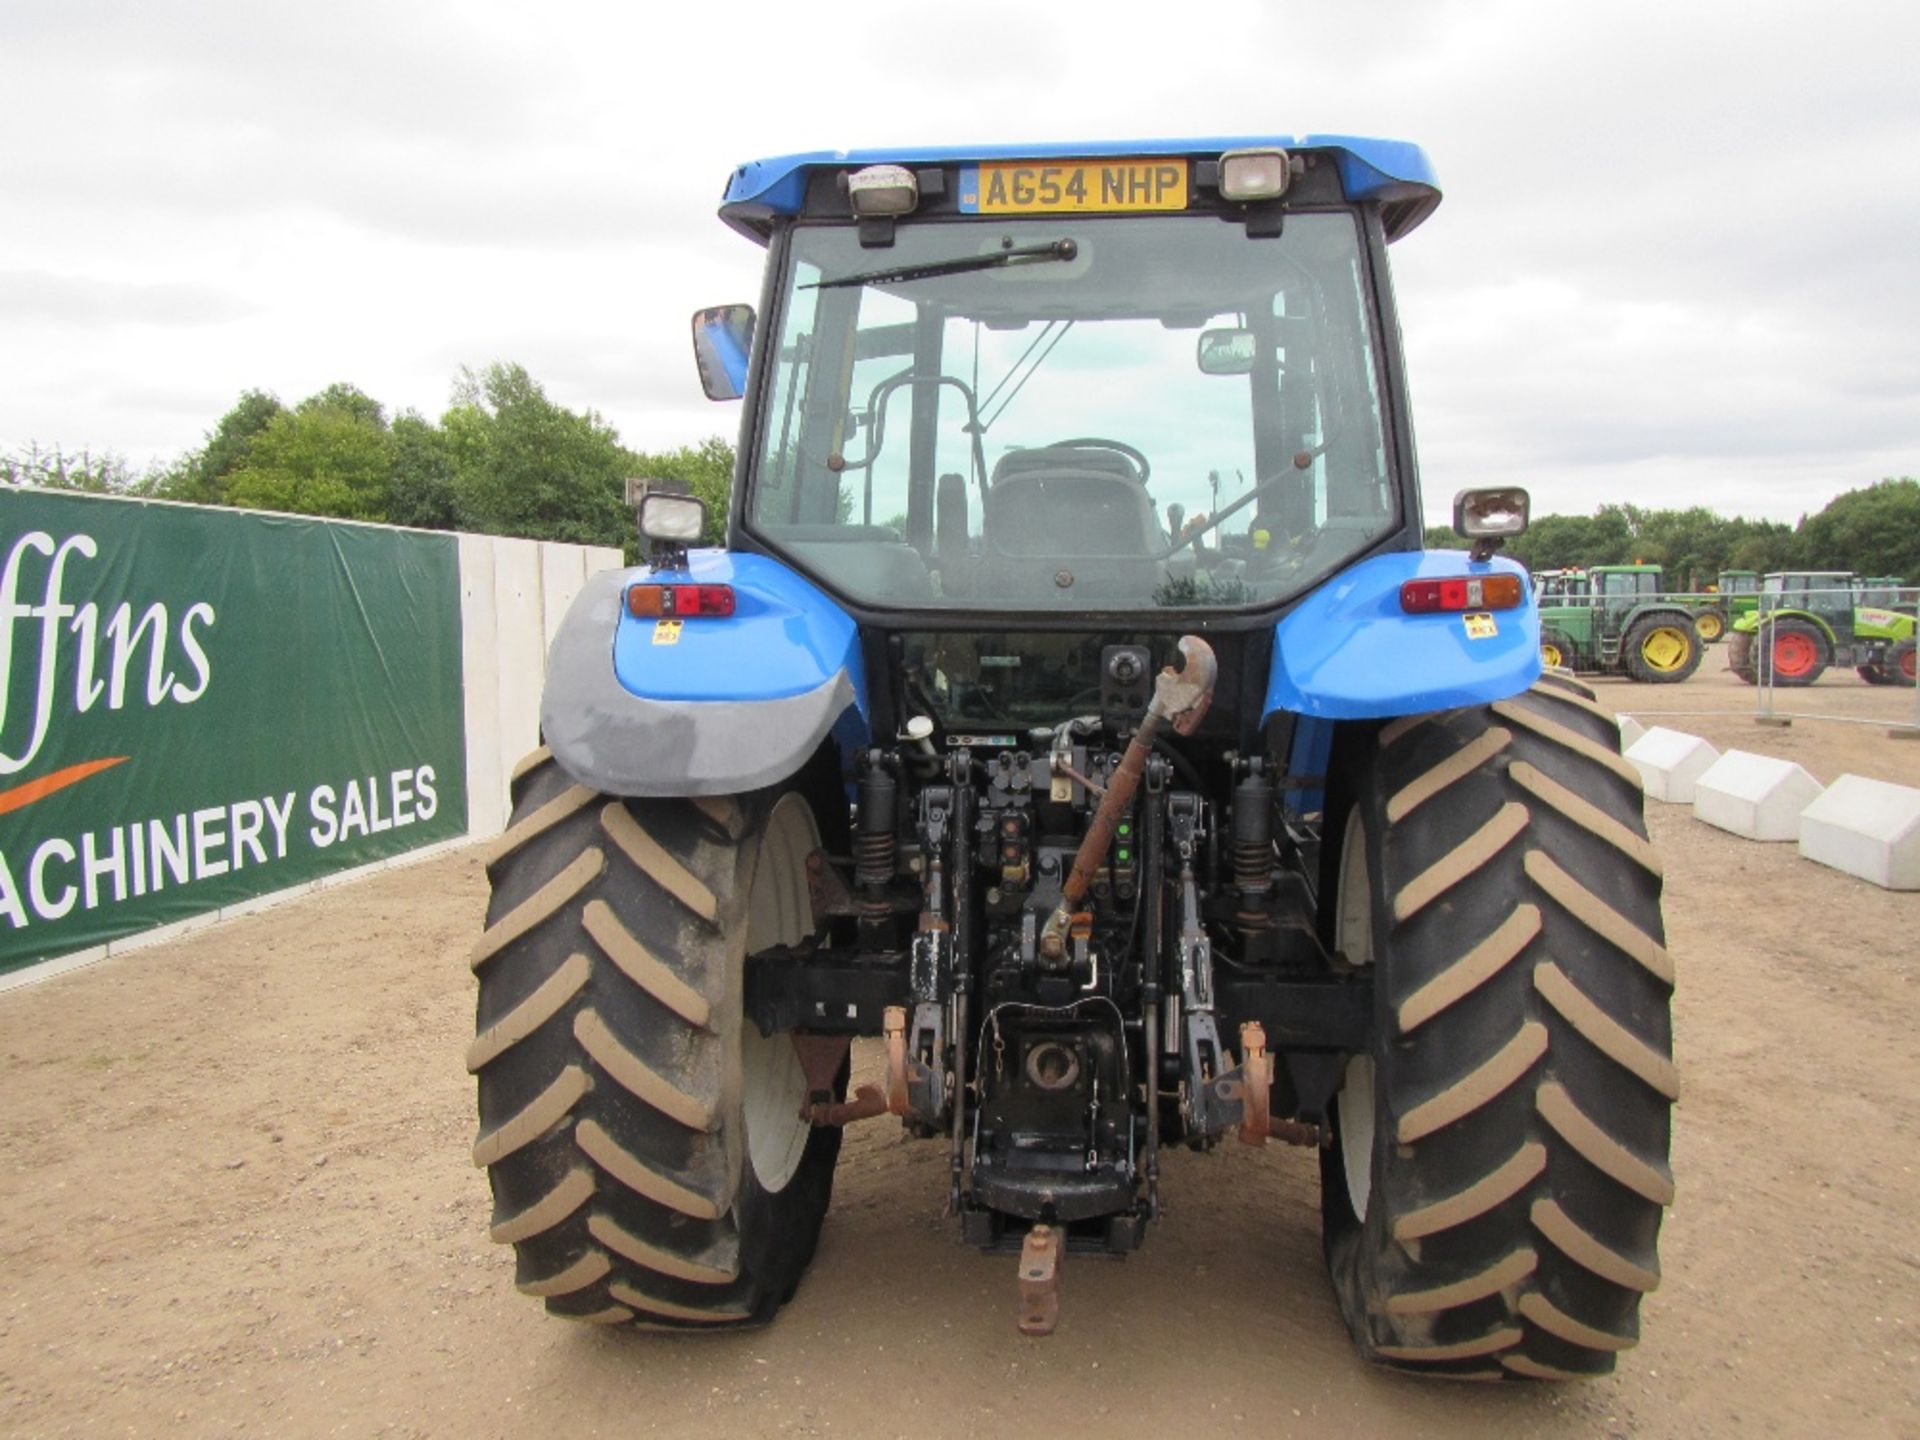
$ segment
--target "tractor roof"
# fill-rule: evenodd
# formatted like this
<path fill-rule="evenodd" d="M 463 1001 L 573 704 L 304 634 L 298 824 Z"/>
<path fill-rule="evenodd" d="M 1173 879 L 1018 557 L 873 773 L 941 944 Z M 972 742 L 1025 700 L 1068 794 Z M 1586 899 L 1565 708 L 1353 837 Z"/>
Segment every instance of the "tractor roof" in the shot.
<path fill-rule="evenodd" d="M 1351 201 L 1379 201 L 1388 240 L 1396 240 L 1416 227 L 1438 206 L 1441 196 L 1430 160 L 1418 145 L 1402 141 L 1333 135 L 1138 140 L 1084 143 L 1057 142 L 1023 145 L 943 146 L 808 152 L 746 162 L 731 174 L 719 213 L 728 224 L 762 244 L 769 238 L 774 217 L 798 214 L 804 201 L 809 170 L 888 164 L 930 166 L 999 161 L 1120 158 L 1183 155 L 1212 159 L 1229 150 L 1268 147 L 1325 153 L 1334 161 L 1344 194 Z"/>

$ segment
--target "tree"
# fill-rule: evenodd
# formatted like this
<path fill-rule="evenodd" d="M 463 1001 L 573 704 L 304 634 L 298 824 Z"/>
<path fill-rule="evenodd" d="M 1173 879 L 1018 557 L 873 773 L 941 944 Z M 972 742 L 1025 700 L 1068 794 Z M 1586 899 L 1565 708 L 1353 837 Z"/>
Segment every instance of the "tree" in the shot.
<path fill-rule="evenodd" d="M 1839 495 L 1817 514 L 1802 519 L 1798 528 L 1800 563 L 1806 569 L 1853 570 L 1865 575 L 1894 575 L 1911 579 L 1920 578 L 1920 479 L 1905 477 L 1885 479 L 1874 485 Z"/>
<path fill-rule="evenodd" d="M 1633 559 L 1633 542 L 1628 515 L 1619 507 L 1603 507 L 1593 516 L 1545 515 L 1534 519 L 1528 532 L 1507 544 L 1507 552 L 1535 570 L 1572 568 L 1598 564 L 1623 563 Z"/>
<path fill-rule="evenodd" d="M 392 469 L 388 495 L 387 519 L 394 524 L 449 530 L 462 528 L 452 457 L 445 433 L 413 411 L 397 416 L 392 425 Z"/>
<path fill-rule="evenodd" d="M 250 441 L 245 462 L 225 478 L 226 503 L 252 508 L 376 521 L 387 520 L 395 446 L 377 405 L 351 386 L 335 386 L 278 415 Z"/>
<path fill-rule="evenodd" d="M 297 408 L 301 412 L 325 409 L 335 411 L 380 429 L 388 428 L 383 407 L 357 387 L 345 382 L 335 382 L 316 394 L 300 402 Z"/>
<path fill-rule="evenodd" d="M 1738 518 L 1733 524 L 1735 536 L 1724 568 L 1753 571 L 1761 574 L 1794 568 L 1798 545 L 1794 531 L 1783 523 L 1750 521 Z"/>
<path fill-rule="evenodd" d="M 57 446 L 44 450 L 31 441 L 25 450 L 0 455 L 0 484 L 29 485 L 99 494 L 139 493 L 147 481 L 135 476 L 124 458 L 110 451 L 95 453 L 87 449 L 69 454 Z"/>
<path fill-rule="evenodd" d="M 553 403 L 522 366 L 495 363 L 479 374 L 465 369 L 455 387 L 454 405 L 441 420 L 462 524 L 493 533 L 625 547 L 632 533 L 632 520 L 623 500 L 630 459 L 611 428 L 592 410 L 579 415 Z"/>
<path fill-rule="evenodd" d="M 248 390 L 217 424 L 201 450 L 186 456 L 154 485 L 155 493 L 163 498 L 202 504 L 227 504 L 227 477 L 247 464 L 254 440 L 285 410 L 278 398 L 264 391 Z"/>

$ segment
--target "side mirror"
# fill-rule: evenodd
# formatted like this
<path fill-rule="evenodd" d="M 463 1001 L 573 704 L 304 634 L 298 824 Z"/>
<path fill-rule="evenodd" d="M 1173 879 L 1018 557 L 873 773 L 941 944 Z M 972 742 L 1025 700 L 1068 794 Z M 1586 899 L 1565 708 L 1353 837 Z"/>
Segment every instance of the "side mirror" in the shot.
<path fill-rule="evenodd" d="M 1197 342 L 1197 363 L 1201 373 L 1209 375 L 1243 375 L 1251 372 L 1256 354 L 1255 336 L 1251 330 L 1236 328 L 1221 328 L 1203 331 Z"/>
<path fill-rule="evenodd" d="M 705 393 L 711 400 L 734 400 L 744 396 L 755 317 L 752 307 L 743 303 L 704 309 L 695 313 L 692 323 L 692 336 L 697 367 Z"/>

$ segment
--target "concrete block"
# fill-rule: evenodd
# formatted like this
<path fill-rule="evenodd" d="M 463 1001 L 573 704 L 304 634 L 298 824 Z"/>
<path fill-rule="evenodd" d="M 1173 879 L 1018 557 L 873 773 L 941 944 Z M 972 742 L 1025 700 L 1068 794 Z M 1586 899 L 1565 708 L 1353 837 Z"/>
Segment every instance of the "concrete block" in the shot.
<path fill-rule="evenodd" d="M 503 763 L 498 695 L 501 687 L 492 538 L 464 533 L 458 538 L 461 587 L 464 699 L 464 727 L 468 807 L 467 828 L 470 834 L 491 835 L 503 829 L 507 817 L 506 790 L 501 778 Z M 517 677 L 514 683 L 525 683 L 525 677 Z"/>
<path fill-rule="evenodd" d="M 1696 780 L 1693 805 L 1696 819 L 1751 840 L 1784 842 L 1798 839 L 1801 811 L 1822 793 L 1822 786 L 1802 767 L 1789 761 L 1735 749 L 1722 754 Z"/>
<path fill-rule="evenodd" d="M 1920 891 L 1920 789 L 1845 774 L 1801 812 L 1798 840 L 1800 855 L 1888 889 Z"/>
<path fill-rule="evenodd" d="M 1704 739 L 1656 725 L 1648 730 L 1625 751 L 1625 756 L 1641 773 L 1646 794 L 1650 798 L 1671 803 L 1692 804 L 1696 780 L 1718 759 L 1718 751 Z"/>
<path fill-rule="evenodd" d="M 1630 748 L 1647 733 L 1647 727 L 1630 715 L 1623 714 L 1617 717 L 1623 751 Z"/>
<path fill-rule="evenodd" d="M 540 575 L 542 594 L 543 653 L 551 648 L 552 641 L 570 605 L 582 587 L 586 576 L 586 550 L 582 546 L 557 542 L 540 542 Z"/>
<path fill-rule="evenodd" d="M 497 682 L 494 697 L 497 708 L 498 768 L 492 777 L 481 775 L 470 759 L 468 770 L 468 786 L 491 784 L 498 799 L 503 825 L 509 811 L 509 784 L 512 767 L 538 744 L 540 705 L 546 653 L 542 614 L 538 543 L 530 540 L 494 538 L 493 547 Z"/>

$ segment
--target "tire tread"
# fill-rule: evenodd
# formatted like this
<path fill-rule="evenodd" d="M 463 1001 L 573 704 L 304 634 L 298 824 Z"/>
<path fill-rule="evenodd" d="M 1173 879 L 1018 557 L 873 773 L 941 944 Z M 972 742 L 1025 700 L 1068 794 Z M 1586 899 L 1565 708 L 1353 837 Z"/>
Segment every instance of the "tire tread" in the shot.
<path fill-rule="evenodd" d="M 1329 1262 L 1348 1325 L 1369 1359 L 1441 1379 L 1488 1373 L 1484 1355 L 1512 1382 L 1602 1375 L 1637 1339 L 1640 1298 L 1658 1284 L 1657 1231 L 1675 1190 L 1667 1162 L 1671 1107 L 1679 1091 L 1668 1012 L 1676 974 L 1658 911 L 1663 867 L 1645 832 L 1640 775 L 1620 754 L 1617 722 L 1578 681 L 1547 675 L 1530 690 L 1485 707 L 1408 718 L 1337 751 L 1332 793 L 1356 803 L 1372 873 L 1378 1034 L 1374 1044 L 1376 1111 L 1370 1206 L 1363 1220 L 1352 1217 L 1341 1137 L 1323 1159 Z"/>
<path fill-rule="evenodd" d="M 827 1210 L 838 1132 L 813 1131 L 799 1168 L 778 1194 L 759 1186 L 743 1138 L 740 974 L 753 874 L 768 853 L 762 825 L 775 808 L 773 795 L 628 800 L 604 796 L 576 784 L 543 748 L 514 768 L 514 816 L 488 852 L 489 920 L 469 959 L 481 985 L 475 1036 L 465 1057 L 478 1082 L 481 1124 L 473 1159 L 487 1169 L 494 1196 L 493 1239 L 517 1250 L 516 1285 L 557 1316 L 585 1323 L 687 1332 L 765 1323 L 794 1291 Z"/>

